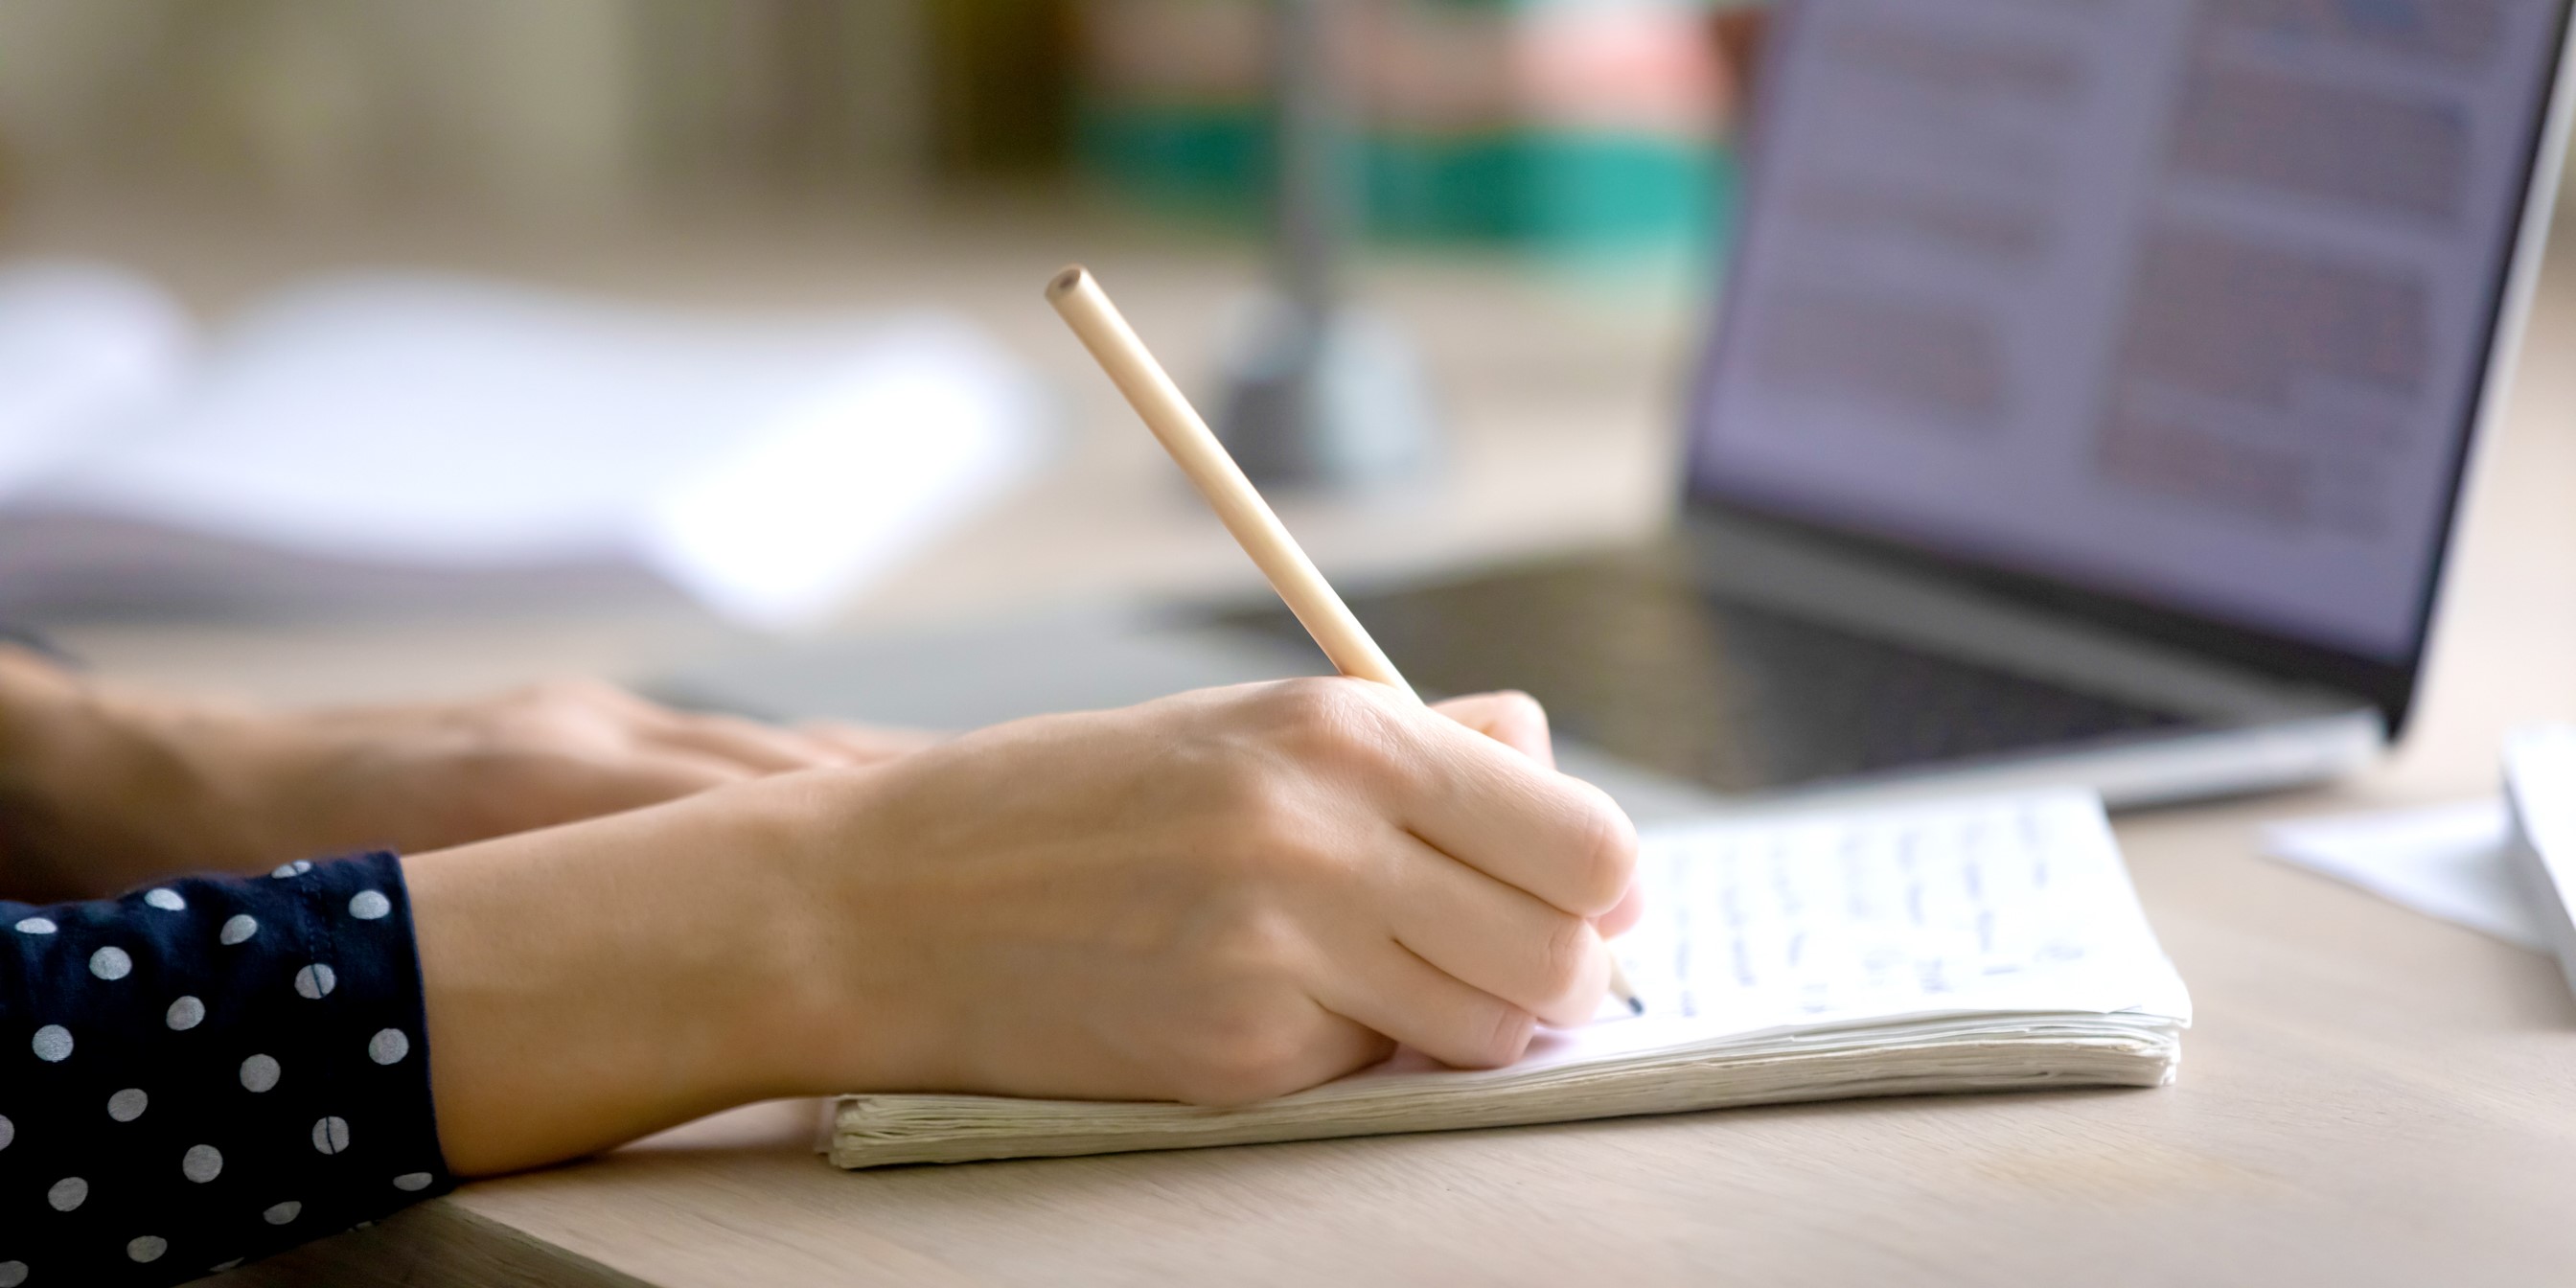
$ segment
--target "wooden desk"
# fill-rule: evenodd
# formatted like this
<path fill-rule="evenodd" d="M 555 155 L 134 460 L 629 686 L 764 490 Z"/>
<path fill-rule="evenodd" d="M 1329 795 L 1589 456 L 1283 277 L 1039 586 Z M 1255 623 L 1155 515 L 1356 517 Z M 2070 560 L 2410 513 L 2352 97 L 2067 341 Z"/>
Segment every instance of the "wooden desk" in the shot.
<path fill-rule="evenodd" d="M 2256 856 L 2254 824 L 2288 814 L 2443 799 L 2491 789 L 2498 734 L 2519 719 L 2576 716 L 2576 427 L 2576 280 L 2563 265 L 2546 290 L 2509 418 L 2486 454 L 2446 604 L 2422 725 L 2387 766 L 2329 791 L 2127 816 L 2118 827 L 2148 910 L 2198 1002 L 2180 1083 L 2165 1089 L 1843 1103 L 1445 1135 L 843 1175 L 811 1155 L 812 1105 L 740 1110 L 583 1164 L 473 1186 L 384 1223 L 251 1268 L 224 1283 L 257 1283 L 1036 1284 L 1189 1281 L 1384 1283 L 2388 1283 L 2568 1282 L 2576 1267 L 2576 1005 L 2546 961 Z M 74 633 L 82 648 L 131 670 L 291 694 L 440 687 L 571 665 L 641 664 L 718 641 L 703 629 L 601 622 L 314 634 L 102 628 Z M 1448 513 L 1452 534 L 1547 490 L 1548 468 L 1573 468 L 1582 504 L 1552 511 L 1564 532 L 1633 522 L 1652 494 L 1652 410 L 1613 392 L 1607 413 L 1577 396 L 1517 420 L 1504 408 L 1467 430 L 1493 471 Z M 1006 526 L 973 535 L 937 557 L 970 582 L 1035 551 L 1040 532 Z M 1111 528 L 1110 553 L 1137 553 L 1152 522 Z M 1389 520 L 1340 515 L 1351 535 Z"/>

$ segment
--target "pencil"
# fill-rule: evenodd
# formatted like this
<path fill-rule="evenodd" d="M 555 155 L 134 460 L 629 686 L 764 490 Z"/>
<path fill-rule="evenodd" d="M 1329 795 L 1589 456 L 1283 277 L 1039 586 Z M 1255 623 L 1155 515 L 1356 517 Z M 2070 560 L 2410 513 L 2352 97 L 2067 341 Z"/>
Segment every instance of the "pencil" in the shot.
<path fill-rule="evenodd" d="M 1337 670 L 1343 675 L 1384 684 L 1418 704 L 1421 700 L 1286 529 L 1263 498 L 1085 268 L 1074 264 L 1053 275 L 1044 293 Z M 1634 1014 L 1643 1014 L 1643 1006 L 1614 955 L 1608 989 Z"/>

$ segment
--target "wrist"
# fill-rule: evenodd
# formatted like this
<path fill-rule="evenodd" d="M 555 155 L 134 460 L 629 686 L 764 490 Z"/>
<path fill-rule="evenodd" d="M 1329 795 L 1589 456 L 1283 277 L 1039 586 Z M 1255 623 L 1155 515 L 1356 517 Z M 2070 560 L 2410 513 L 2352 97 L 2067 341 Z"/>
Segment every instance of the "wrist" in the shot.
<path fill-rule="evenodd" d="M 485 1174 L 574 1157 L 739 1103 L 834 1089 L 817 1081 L 815 979 L 832 967 L 813 958 L 830 915 L 808 878 L 813 834 L 834 808 L 830 792 L 792 777 L 748 783 L 651 808 L 405 859 L 429 1021 L 442 1144 L 460 1174 Z"/>
<path fill-rule="evenodd" d="M 952 1085 L 951 1026 L 933 1001 L 938 991 L 929 975 L 937 963 L 912 950 L 904 922 L 925 912 L 919 884 L 884 880 L 889 869 L 902 869 L 900 810 L 904 776 L 889 765 L 859 770 L 829 770 L 776 779 L 768 786 L 777 803 L 776 834 L 748 850 L 763 885 L 771 892 L 762 932 L 774 945 L 754 1040 L 785 1081 L 772 1095 L 806 1095 L 926 1089 Z"/>
<path fill-rule="evenodd" d="M 679 913 L 689 929 L 672 937 L 687 946 L 667 956 L 666 990 L 675 1003 L 667 1023 L 692 1032 L 694 1048 L 686 1077 L 716 1107 L 754 1100 L 837 1091 L 829 1051 L 849 1017 L 836 1008 L 848 970 L 838 930 L 842 909 L 817 879 L 834 858 L 829 849 L 847 808 L 849 773 L 836 771 L 757 780 L 649 812 L 696 815 L 698 826 L 678 832 L 679 847 L 658 857 L 666 866 L 655 879 L 689 893 Z"/>

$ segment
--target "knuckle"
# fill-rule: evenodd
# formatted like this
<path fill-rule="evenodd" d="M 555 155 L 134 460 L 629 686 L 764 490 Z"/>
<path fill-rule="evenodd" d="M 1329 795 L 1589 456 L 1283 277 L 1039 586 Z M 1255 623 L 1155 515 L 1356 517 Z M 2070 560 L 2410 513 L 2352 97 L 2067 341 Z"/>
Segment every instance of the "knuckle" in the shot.
<path fill-rule="evenodd" d="M 1545 998 L 1551 1001 L 1567 997 L 1583 984 L 1591 967 L 1597 938 L 1588 922 L 1580 917 L 1566 915 L 1553 918 L 1547 934 L 1538 947 L 1537 980 Z"/>
<path fill-rule="evenodd" d="M 543 680 L 506 693 L 500 704 L 503 715 L 523 725 L 543 727 L 575 720 L 611 707 L 617 691 L 600 681 L 577 678 Z"/>
<path fill-rule="evenodd" d="M 1340 750 L 1367 744 L 1366 734 L 1378 715 L 1376 708 L 1360 682 L 1337 677 L 1303 677 L 1277 682 L 1266 696 L 1278 732 L 1301 751 Z"/>
<path fill-rule="evenodd" d="M 1515 1062 L 1524 1054 L 1535 1032 L 1536 1016 L 1528 1010 L 1507 1004 L 1498 1004 L 1485 1020 L 1483 1032 L 1477 1036 L 1482 1048 L 1473 1054 L 1473 1063 L 1480 1067 L 1500 1067 Z"/>
<path fill-rule="evenodd" d="M 1341 686 L 1329 677 L 1308 676 L 1283 679 L 1264 686 L 1260 698 L 1277 718 L 1288 725 L 1303 725 L 1329 722 L 1339 711 L 1345 699 L 1339 691 Z"/>
<path fill-rule="evenodd" d="M 1582 798 L 1568 857 L 1582 906 L 1576 910 L 1591 915 L 1610 910 L 1624 894 L 1633 877 L 1638 859 L 1638 838 L 1633 822 L 1606 794 L 1588 784 L 1574 782 Z"/>
<path fill-rule="evenodd" d="M 1522 726 L 1544 729 L 1548 719 L 1543 705 L 1531 694 L 1517 689 L 1498 691 L 1491 695 L 1496 705 L 1496 713 L 1504 722 Z"/>
<path fill-rule="evenodd" d="M 522 690 L 535 702 L 542 705 L 579 706 L 605 702 L 616 691 L 604 682 L 583 677 L 563 677 L 538 682 Z"/>

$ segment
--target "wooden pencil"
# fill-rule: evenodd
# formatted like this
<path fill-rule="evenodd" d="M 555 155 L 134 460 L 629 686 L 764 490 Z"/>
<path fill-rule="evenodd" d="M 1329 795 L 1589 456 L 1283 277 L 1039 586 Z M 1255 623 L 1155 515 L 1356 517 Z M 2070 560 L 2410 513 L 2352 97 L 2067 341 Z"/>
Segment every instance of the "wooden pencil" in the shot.
<path fill-rule="evenodd" d="M 1073 264 L 1053 275 L 1044 293 L 1341 675 L 1385 684 L 1418 704 L 1421 700 L 1286 529 L 1263 498 L 1085 268 Z M 1611 963 L 1610 993 L 1636 1014 L 1644 1008 L 1614 956 Z"/>

